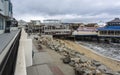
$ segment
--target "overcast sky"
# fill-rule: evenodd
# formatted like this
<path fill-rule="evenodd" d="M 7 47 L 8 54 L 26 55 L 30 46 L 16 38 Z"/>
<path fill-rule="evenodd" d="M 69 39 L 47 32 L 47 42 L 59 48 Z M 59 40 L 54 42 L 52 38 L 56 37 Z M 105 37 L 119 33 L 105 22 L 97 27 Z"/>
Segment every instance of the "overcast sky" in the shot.
<path fill-rule="evenodd" d="M 120 17 L 120 0 L 12 0 L 13 5 L 13 9 L 14 17 L 19 20 L 22 19 L 28 21 L 32 19 L 37 20 L 52 19 L 50 18 L 55 19 L 59 19 L 65 22 L 98 22 L 102 21 L 105 22 L 110 20 L 116 17 Z"/>

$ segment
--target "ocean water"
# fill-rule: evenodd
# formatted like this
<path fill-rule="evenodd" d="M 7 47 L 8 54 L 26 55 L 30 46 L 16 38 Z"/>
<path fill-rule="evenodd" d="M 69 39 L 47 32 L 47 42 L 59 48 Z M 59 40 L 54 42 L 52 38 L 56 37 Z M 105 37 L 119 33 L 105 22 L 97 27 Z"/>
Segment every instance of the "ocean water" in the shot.
<path fill-rule="evenodd" d="M 77 43 L 85 46 L 91 49 L 99 54 L 101 54 L 107 57 L 109 57 L 115 59 L 120 60 L 120 44 L 111 43 L 111 44 L 102 43 L 90 42 L 81 41 L 77 41 Z"/>

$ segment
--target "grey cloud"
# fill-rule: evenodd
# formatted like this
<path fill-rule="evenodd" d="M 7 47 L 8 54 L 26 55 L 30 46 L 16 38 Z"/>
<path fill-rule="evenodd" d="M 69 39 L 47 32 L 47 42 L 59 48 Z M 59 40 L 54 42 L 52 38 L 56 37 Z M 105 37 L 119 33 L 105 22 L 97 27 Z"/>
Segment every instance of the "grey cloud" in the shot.
<path fill-rule="evenodd" d="M 46 16 L 46 15 L 50 16 L 63 15 L 72 14 L 85 16 L 87 15 L 94 16 L 98 15 L 102 13 L 105 13 L 111 15 L 120 15 L 119 12 L 120 12 L 119 8 L 120 10 L 120 0 L 111 0 L 113 1 L 107 0 L 23 0 L 25 1 L 17 0 L 12 0 L 14 7 L 14 14 L 17 15 L 26 15 L 26 14 L 38 16 Z"/>

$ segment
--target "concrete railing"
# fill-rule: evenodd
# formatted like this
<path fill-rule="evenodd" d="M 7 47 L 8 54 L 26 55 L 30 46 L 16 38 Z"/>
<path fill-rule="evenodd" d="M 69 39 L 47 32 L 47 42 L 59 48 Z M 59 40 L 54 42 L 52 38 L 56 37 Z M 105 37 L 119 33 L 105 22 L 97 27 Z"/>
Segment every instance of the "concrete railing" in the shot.
<path fill-rule="evenodd" d="M 0 75 L 12 75 L 14 71 L 16 60 L 16 59 L 18 48 L 20 35 L 20 31 L 17 31 L 15 35 L 14 37 L 13 35 L 13 37 L 10 41 L 9 39 L 9 43 L 8 41 L 7 43 L 2 50 L 2 52 L 0 54 Z M 10 35 L 10 32 L 9 34 L 5 34 L 10 36 L 6 36 L 7 37 L 11 36 Z M 4 41 L 3 44 L 5 43 Z M 12 32 L 11 34 L 12 36 Z"/>
<path fill-rule="evenodd" d="M 17 60 L 16 64 L 15 73 L 14 75 L 27 75 L 26 67 L 33 65 L 32 64 L 32 39 L 27 39 L 27 33 L 23 30 L 25 29 L 22 29 L 20 41 L 18 53 Z"/>

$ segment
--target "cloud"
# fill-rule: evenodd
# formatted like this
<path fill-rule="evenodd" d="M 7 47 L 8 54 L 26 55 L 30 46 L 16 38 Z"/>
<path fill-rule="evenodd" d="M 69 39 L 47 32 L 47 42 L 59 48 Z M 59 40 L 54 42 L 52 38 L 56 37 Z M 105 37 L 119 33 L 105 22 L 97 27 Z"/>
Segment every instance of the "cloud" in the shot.
<path fill-rule="evenodd" d="M 120 15 L 120 0 L 26 0 L 22 1 L 18 0 L 12 0 L 14 8 L 14 14 L 16 18 L 21 19 L 29 20 L 32 19 L 42 19 L 51 18 L 55 18 L 71 21 L 71 20 L 82 21 L 80 20 L 87 22 L 85 21 L 89 19 L 91 21 L 97 21 L 94 19 L 101 20 L 103 17 L 103 20 L 108 19 L 114 18 L 115 17 L 119 17 Z"/>

